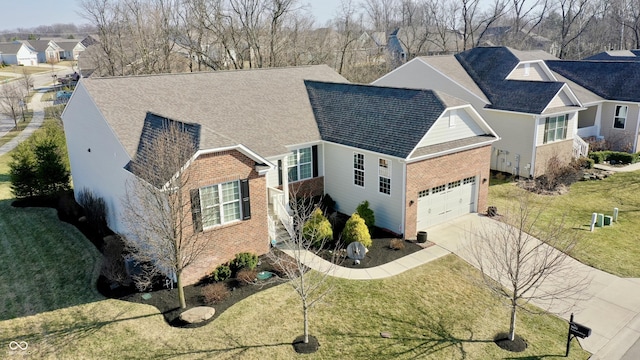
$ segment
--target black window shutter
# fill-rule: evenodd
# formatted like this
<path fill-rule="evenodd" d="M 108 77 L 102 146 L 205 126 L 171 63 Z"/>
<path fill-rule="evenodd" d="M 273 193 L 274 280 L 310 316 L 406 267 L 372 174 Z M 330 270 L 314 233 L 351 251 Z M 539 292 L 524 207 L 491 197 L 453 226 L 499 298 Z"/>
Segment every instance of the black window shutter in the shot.
<path fill-rule="evenodd" d="M 313 177 L 318 177 L 318 152 L 317 145 L 313 145 L 312 148 L 312 161 L 313 173 Z"/>
<path fill-rule="evenodd" d="M 277 168 L 278 172 L 278 185 L 282 185 L 283 184 L 282 173 L 282 160 L 278 160 L 278 164 Z"/>
<path fill-rule="evenodd" d="M 242 205 L 242 219 L 247 220 L 251 218 L 250 200 L 249 187 L 249 179 L 241 179 L 240 182 L 240 186 Z"/>
<path fill-rule="evenodd" d="M 194 228 L 194 232 L 202 232 L 202 216 L 201 211 L 200 200 L 199 189 L 193 189 L 190 191 L 191 203 L 191 208 Z"/>

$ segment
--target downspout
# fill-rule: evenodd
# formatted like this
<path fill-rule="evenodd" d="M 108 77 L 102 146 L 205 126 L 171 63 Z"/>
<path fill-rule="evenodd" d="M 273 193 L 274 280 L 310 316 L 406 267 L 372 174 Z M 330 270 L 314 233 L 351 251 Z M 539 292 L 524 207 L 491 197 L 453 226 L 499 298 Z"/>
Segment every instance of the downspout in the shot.
<path fill-rule="evenodd" d="M 601 103 L 597 105 L 596 117 L 595 124 L 594 124 L 596 127 L 596 137 L 602 136 L 601 129 L 601 125 L 602 107 L 602 103 Z"/>
<path fill-rule="evenodd" d="M 538 130 L 537 132 L 539 118 L 537 118 L 539 117 L 535 115 L 533 116 L 534 120 L 534 131 L 532 151 L 531 164 L 529 171 L 529 177 L 533 178 L 535 173 L 536 155 L 538 136 Z"/>

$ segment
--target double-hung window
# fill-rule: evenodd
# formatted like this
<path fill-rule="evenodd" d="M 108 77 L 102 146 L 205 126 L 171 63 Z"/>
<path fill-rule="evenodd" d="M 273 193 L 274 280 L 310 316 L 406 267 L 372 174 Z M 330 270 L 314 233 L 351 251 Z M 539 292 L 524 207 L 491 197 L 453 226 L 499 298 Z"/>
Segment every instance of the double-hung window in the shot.
<path fill-rule="evenodd" d="M 206 228 L 231 222 L 241 220 L 241 199 L 239 182 L 237 180 L 205 187 L 199 189 L 201 211 L 202 217 L 202 228 Z"/>
<path fill-rule="evenodd" d="M 361 187 L 364 187 L 365 165 L 364 167 L 364 154 L 360 153 L 354 153 L 353 159 L 354 179 L 354 185 Z"/>
<path fill-rule="evenodd" d="M 390 195 L 391 183 L 390 185 L 391 177 L 391 164 L 389 160 L 381 158 L 379 158 L 379 164 L 378 168 L 379 176 L 379 192 L 385 194 Z"/>
<path fill-rule="evenodd" d="M 307 147 L 309 148 L 305 148 L 294 150 L 292 152 L 288 157 L 288 178 L 291 183 L 297 181 L 311 178 L 313 176 L 312 155 L 312 147 Z"/>
<path fill-rule="evenodd" d="M 551 117 L 546 117 L 545 124 L 544 143 L 547 143 L 566 139 L 567 132 L 568 126 L 568 115 L 563 115 Z"/>
<path fill-rule="evenodd" d="M 617 129 L 623 129 L 625 128 L 626 118 L 627 118 L 628 106 L 624 105 L 617 105 L 615 109 L 614 120 L 613 127 Z"/>

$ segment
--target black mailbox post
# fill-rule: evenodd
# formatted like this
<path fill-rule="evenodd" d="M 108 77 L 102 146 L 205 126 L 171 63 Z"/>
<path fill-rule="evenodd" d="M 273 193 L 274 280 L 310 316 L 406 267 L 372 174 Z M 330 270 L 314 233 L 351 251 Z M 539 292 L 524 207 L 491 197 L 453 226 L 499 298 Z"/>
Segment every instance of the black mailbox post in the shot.
<path fill-rule="evenodd" d="M 570 343 L 573 337 L 584 338 L 591 336 L 591 328 L 585 326 L 574 322 L 574 317 L 573 312 L 570 317 L 568 334 L 566 352 L 565 357 L 568 357 L 570 348 Z"/>

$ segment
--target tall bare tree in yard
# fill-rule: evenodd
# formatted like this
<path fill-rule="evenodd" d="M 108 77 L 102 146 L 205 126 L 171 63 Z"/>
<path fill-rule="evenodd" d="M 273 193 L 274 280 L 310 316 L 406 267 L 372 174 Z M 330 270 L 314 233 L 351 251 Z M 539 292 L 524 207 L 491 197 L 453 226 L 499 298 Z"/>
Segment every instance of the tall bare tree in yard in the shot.
<path fill-rule="evenodd" d="M 10 82 L 0 86 L 0 112 L 6 116 L 10 117 L 14 122 L 15 126 L 17 130 L 18 124 L 18 119 L 20 116 L 22 109 L 23 94 L 19 85 L 15 82 Z"/>
<path fill-rule="evenodd" d="M 301 339 L 303 344 L 300 351 L 317 351 L 317 339 L 311 336 L 309 332 L 309 310 L 321 300 L 331 289 L 331 285 L 328 281 L 331 274 L 335 268 L 335 261 L 329 262 L 325 268 L 317 270 L 311 270 L 306 264 L 319 255 L 322 248 L 326 248 L 331 239 L 326 239 L 322 230 L 322 226 L 304 226 L 312 219 L 315 207 L 308 197 L 301 196 L 296 200 L 291 200 L 291 219 L 282 219 L 282 223 L 287 232 L 278 238 L 278 247 L 289 252 L 290 256 L 279 250 L 272 251 L 268 255 L 275 268 L 280 271 L 296 293 L 300 297 L 303 314 L 304 331 Z M 293 344 L 299 343 L 299 338 Z"/>
<path fill-rule="evenodd" d="M 571 254 L 577 242 L 577 233 L 568 226 L 563 219 L 557 219 L 543 225 L 541 219 L 544 215 L 543 209 L 532 202 L 532 193 L 524 192 L 513 195 L 518 200 L 513 209 L 509 209 L 495 227 L 481 229 L 477 237 L 472 240 L 470 249 L 472 257 L 481 272 L 485 285 L 507 303 L 511 313 L 508 337 L 513 342 L 516 334 L 516 315 L 518 309 L 529 311 L 526 306 L 530 302 L 549 311 L 564 312 L 571 306 L 570 302 L 580 298 L 589 281 L 585 274 L 575 274 L 569 264 Z"/>
<path fill-rule="evenodd" d="M 192 188 L 191 174 L 185 166 L 197 148 L 197 136 L 193 126 L 168 120 L 162 119 L 161 126 L 146 124 L 136 157 L 129 167 L 135 178 L 127 183 L 126 195 L 123 200 L 124 208 L 124 220 L 129 232 L 122 235 L 133 257 L 139 264 L 152 265 L 143 268 L 147 270 L 139 280 L 147 279 L 157 274 L 176 278 L 179 301 L 182 308 L 186 308 L 182 279 L 183 271 L 196 261 L 202 254 L 206 244 L 204 238 L 199 236 L 200 232 L 194 230 L 189 192 Z"/>

